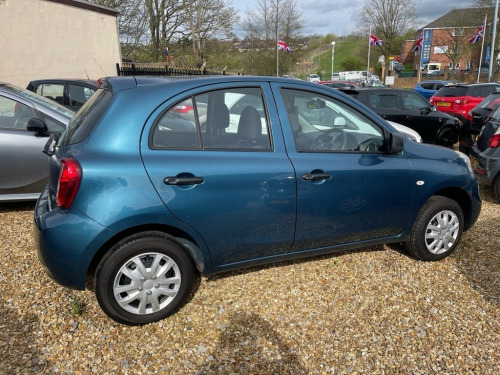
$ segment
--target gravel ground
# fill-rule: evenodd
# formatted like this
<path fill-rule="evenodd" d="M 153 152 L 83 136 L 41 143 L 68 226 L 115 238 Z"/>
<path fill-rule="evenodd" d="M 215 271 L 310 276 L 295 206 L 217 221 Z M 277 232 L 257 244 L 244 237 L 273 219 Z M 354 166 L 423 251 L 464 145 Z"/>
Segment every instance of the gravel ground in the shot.
<path fill-rule="evenodd" d="M 483 209 L 479 220 L 473 229 L 465 234 L 456 252 L 448 259 L 435 263 L 418 262 L 402 254 L 400 246 L 380 246 L 352 252 L 222 274 L 203 279 L 196 295 L 179 313 L 163 321 L 142 327 L 127 327 L 113 322 L 102 313 L 92 293 L 67 290 L 54 283 L 46 276 L 37 260 L 31 234 L 33 204 L 0 204 L 0 224 L 2 228 L 0 281 L 2 286 L 0 297 L 0 374 L 276 374 L 500 374 L 500 262 L 499 203 L 493 198 L 491 189 L 483 187 Z"/>

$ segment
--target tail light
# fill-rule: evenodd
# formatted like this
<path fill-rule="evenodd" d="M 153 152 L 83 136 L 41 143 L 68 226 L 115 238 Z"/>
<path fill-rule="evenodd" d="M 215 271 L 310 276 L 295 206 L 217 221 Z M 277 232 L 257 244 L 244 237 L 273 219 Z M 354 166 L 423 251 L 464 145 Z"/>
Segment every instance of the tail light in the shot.
<path fill-rule="evenodd" d="M 186 113 L 193 110 L 194 108 L 193 106 L 189 105 L 178 105 L 172 109 L 172 112 L 181 113 Z"/>
<path fill-rule="evenodd" d="M 500 134 L 495 134 L 490 140 L 489 144 L 489 148 L 496 148 L 500 146 Z"/>
<path fill-rule="evenodd" d="M 56 195 L 56 202 L 57 206 L 64 209 L 68 209 L 73 202 L 80 184 L 82 175 L 79 163 L 74 159 L 61 159 L 61 166 Z"/>

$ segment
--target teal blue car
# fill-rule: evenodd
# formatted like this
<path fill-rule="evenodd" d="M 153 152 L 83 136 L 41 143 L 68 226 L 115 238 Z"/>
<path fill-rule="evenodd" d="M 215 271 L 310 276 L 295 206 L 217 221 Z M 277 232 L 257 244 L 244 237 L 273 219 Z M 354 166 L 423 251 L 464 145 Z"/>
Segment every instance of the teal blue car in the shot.
<path fill-rule="evenodd" d="M 51 137 L 44 150 L 49 156 L 49 183 L 37 202 L 34 214 L 34 237 L 40 261 L 53 279 L 68 288 L 93 290 L 102 309 L 112 320 L 129 325 L 142 325 L 163 319 L 179 310 L 187 301 L 201 276 L 235 269 L 388 243 L 402 243 L 410 256 L 423 261 L 438 261 L 450 255 L 457 247 L 463 232 L 471 228 L 477 220 L 481 206 L 478 184 L 468 159 L 464 154 L 447 148 L 415 142 L 361 103 L 338 91 L 315 83 L 273 77 L 225 76 L 221 77 L 183 78 L 112 77 L 103 79 L 100 88 L 83 106 L 60 137 Z"/>

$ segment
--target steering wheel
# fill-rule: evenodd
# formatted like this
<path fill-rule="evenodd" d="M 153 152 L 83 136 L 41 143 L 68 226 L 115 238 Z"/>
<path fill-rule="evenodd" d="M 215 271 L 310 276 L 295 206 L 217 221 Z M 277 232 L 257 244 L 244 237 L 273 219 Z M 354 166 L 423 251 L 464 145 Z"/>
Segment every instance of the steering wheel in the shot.
<path fill-rule="evenodd" d="M 331 129 L 319 135 L 312 143 L 310 147 L 314 150 L 343 150 L 347 143 L 347 138 L 346 133 L 339 129 Z"/>

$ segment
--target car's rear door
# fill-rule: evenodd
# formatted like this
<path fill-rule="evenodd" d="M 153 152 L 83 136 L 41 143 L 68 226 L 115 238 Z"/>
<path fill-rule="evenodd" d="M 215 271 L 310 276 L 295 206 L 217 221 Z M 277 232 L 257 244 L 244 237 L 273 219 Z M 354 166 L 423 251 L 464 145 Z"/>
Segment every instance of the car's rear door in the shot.
<path fill-rule="evenodd" d="M 294 247 L 294 251 L 367 241 L 398 236 L 408 223 L 412 193 L 410 164 L 403 154 L 389 155 L 382 151 L 386 136 L 382 127 L 369 117 L 369 113 L 340 97 L 334 97 L 329 91 L 282 84 L 272 84 L 278 107 L 289 157 L 293 164 L 297 183 L 297 226 Z M 345 138 L 340 134 L 349 134 Z"/>
<path fill-rule="evenodd" d="M 216 85 L 185 93 L 169 100 L 150 117 L 142 142 L 141 151 L 145 166 L 153 184 L 167 208 L 180 220 L 189 225 L 203 237 L 214 265 L 223 265 L 281 254 L 290 251 L 294 239 L 296 210 L 296 187 L 294 171 L 285 151 L 281 130 L 274 102 L 268 83 L 244 83 L 238 86 Z M 181 112 L 177 108 L 192 108 L 194 113 Z M 230 124 L 230 118 L 234 122 L 238 117 L 238 124 Z"/>

